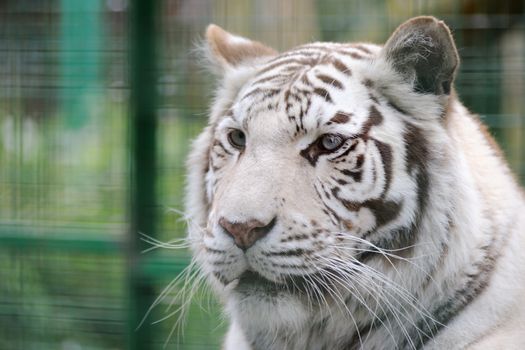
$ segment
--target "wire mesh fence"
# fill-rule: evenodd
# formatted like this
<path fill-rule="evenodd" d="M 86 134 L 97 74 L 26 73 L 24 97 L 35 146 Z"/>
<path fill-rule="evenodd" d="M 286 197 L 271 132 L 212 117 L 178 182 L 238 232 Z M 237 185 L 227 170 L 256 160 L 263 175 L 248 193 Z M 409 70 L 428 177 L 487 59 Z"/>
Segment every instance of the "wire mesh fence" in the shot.
<path fill-rule="evenodd" d="M 131 26 L 133 6 L 142 1 L 110 0 L 7 0 L 0 3 L 0 195 L 0 349 L 89 349 L 160 348 L 195 349 L 218 348 L 226 325 L 216 301 L 205 293 L 198 293 L 181 330 L 173 329 L 182 300 L 167 299 L 155 307 L 137 332 L 136 328 L 145 312 L 134 308 L 150 304 L 189 263 L 189 252 L 181 250 L 155 250 L 135 256 L 130 253 L 130 241 L 138 240 L 129 203 L 133 200 L 134 152 L 131 135 L 139 128 L 132 121 L 132 47 L 135 38 Z M 383 42 L 397 25 L 414 15 L 431 14 L 445 20 L 453 30 L 462 61 L 456 85 L 459 96 L 470 109 L 480 114 L 498 140 L 514 170 L 525 183 L 525 22 L 523 1 L 436 1 L 252 0 L 166 0 L 157 2 L 150 37 L 141 39 L 154 41 L 155 77 L 153 88 L 156 131 L 152 146 L 156 155 L 153 174 L 154 201 L 140 207 L 155 216 L 154 232 L 141 232 L 164 241 L 184 237 L 185 223 L 179 214 L 183 210 L 184 160 L 191 140 L 206 123 L 207 107 L 214 81 L 200 66 L 194 50 L 208 22 L 283 50 L 302 43 L 321 40 Z M 149 339 L 139 344 L 132 341 L 146 329 Z M 130 275 L 144 282 L 137 284 L 130 283 Z"/>

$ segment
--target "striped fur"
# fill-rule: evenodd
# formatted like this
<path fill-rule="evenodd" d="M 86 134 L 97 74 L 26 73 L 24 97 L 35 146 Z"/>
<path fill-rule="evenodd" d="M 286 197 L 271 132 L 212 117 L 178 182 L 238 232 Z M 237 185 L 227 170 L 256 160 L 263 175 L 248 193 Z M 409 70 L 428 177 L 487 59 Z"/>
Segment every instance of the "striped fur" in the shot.
<path fill-rule="evenodd" d="M 431 17 L 420 17 L 403 24 L 384 45 L 323 43 L 303 45 L 282 54 L 211 25 L 208 31 L 210 59 L 221 76 L 210 118 L 210 124 L 196 140 L 188 163 L 187 209 L 192 222 L 189 232 L 195 258 L 224 303 L 232 325 L 225 341 L 225 349 L 482 349 L 502 338 L 507 349 L 525 347 L 525 337 L 517 322 L 525 319 L 524 240 L 525 200 L 500 153 L 477 119 L 460 104 L 451 86 L 459 60 L 447 26 Z M 230 222 L 245 230 L 249 222 L 268 227 L 250 247 L 238 246 L 222 222 Z M 240 129 L 247 139 L 244 146 L 235 145 L 228 134 Z M 336 150 L 327 149 L 324 142 L 342 141 Z"/>

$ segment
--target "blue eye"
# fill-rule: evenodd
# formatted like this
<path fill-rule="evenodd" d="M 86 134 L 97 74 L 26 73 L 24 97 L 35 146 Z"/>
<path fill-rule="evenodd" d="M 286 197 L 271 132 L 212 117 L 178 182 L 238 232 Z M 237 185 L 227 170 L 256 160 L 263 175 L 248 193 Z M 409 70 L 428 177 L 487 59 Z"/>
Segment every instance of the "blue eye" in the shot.
<path fill-rule="evenodd" d="M 336 150 L 343 145 L 344 141 L 344 140 L 341 136 L 333 134 L 325 134 L 320 137 L 319 141 L 320 147 L 326 151 L 334 151 Z"/>
<path fill-rule="evenodd" d="M 246 143 L 246 138 L 245 133 L 238 129 L 232 129 L 228 134 L 228 140 L 233 147 L 240 149 L 244 148 Z"/>

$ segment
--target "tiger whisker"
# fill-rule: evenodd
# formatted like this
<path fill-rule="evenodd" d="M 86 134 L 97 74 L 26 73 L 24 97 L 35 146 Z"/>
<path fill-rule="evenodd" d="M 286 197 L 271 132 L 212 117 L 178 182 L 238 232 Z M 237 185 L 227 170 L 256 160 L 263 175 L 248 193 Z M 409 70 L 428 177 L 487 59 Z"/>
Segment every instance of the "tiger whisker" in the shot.
<path fill-rule="evenodd" d="M 172 326 L 170 331 L 164 344 L 164 347 L 166 347 L 174 333 L 177 329 L 177 335 L 179 339 L 183 336 L 184 326 L 187 319 L 187 314 L 191 303 L 195 294 L 201 287 L 201 285 L 204 279 L 200 277 L 195 277 L 191 282 L 192 287 L 190 288 L 189 292 L 183 292 L 183 296 L 184 300 L 179 307 L 165 316 L 160 319 L 156 320 L 153 324 L 157 324 L 178 314 L 179 315 L 176 320 Z M 172 307 L 174 302 L 175 298 L 174 298 L 166 310 L 167 312 Z M 181 290 L 186 290 L 186 284 Z M 201 274 L 200 276 L 205 276 Z"/>
<path fill-rule="evenodd" d="M 363 346 L 363 343 L 359 328 L 356 321 L 340 293 L 339 293 L 327 283 L 318 279 L 318 283 L 322 285 L 324 289 L 328 290 L 328 293 L 333 297 L 339 301 L 341 303 L 335 303 L 337 304 L 340 311 L 344 314 L 350 316 L 351 319 L 355 327 L 359 340 L 361 347 Z M 341 310 L 341 306 L 343 306 L 345 310 Z M 349 293 L 353 294 L 352 292 Z"/>
<path fill-rule="evenodd" d="M 422 306 L 416 298 L 412 294 L 381 275 L 375 275 L 376 278 L 380 279 L 383 283 L 388 285 L 390 289 L 381 290 L 381 292 L 387 292 L 391 297 L 390 299 L 397 303 L 407 314 L 408 312 L 405 307 L 405 304 L 411 307 L 421 318 L 425 323 L 430 331 L 432 328 L 428 322 L 430 320 L 435 323 L 437 322 L 424 306 Z M 418 334 L 423 333 L 424 336 L 430 337 L 426 333 L 422 331 L 419 327 L 410 320 L 408 320 L 414 327 Z M 398 301 L 397 297 L 400 297 L 404 302 L 404 304 Z M 394 295 L 390 294 L 393 292 L 396 294 Z"/>
<path fill-rule="evenodd" d="M 389 250 L 381 248 L 366 240 L 359 237 L 348 235 L 343 236 L 345 239 L 354 240 L 371 246 L 375 250 L 363 250 L 366 252 L 380 253 L 382 255 L 388 260 L 390 264 L 396 271 L 399 276 L 399 272 L 389 258 L 394 258 L 406 262 L 410 264 L 425 275 L 435 286 L 439 288 L 439 285 L 435 281 L 433 277 L 419 265 L 411 261 L 414 257 L 410 259 L 396 255 L 390 253 L 398 250 Z M 399 249 L 401 250 L 408 249 L 414 247 L 426 245 L 427 244 L 432 244 L 428 242 L 425 243 L 416 244 Z M 336 244 L 332 247 L 340 249 L 362 249 L 360 248 L 353 248 Z"/>
<path fill-rule="evenodd" d="M 422 311 L 418 305 L 417 301 L 411 294 L 406 292 L 404 289 L 400 290 L 399 287 L 374 270 L 374 272 L 367 271 L 366 273 L 361 273 L 360 278 L 368 278 L 369 282 L 376 285 L 376 282 L 371 278 L 372 276 L 380 280 L 384 284 L 390 287 L 386 289 L 376 288 L 382 296 L 386 292 L 392 297 L 388 298 L 383 298 L 385 302 L 390 303 L 388 299 L 395 301 L 404 312 L 408 314 L 408 311 L 403 304 L 402 304 L 390 293 L 395 292 L 398 297 L 401 297 L 406 304 L 411 306 L 422 318 L 426 323 L 430 330 L 431 328 L 427 320 L 429 318 L 436 322 L 426 310 Z M 418 333 L 422 333 L 427 336 L 412 320 L 407 317 L 409 316 L 402 315 L 414 328 Z M 331 269 L 338 269 L 338 273 L 345 273 L 338 266 L 333 264 L 334 259 L 329 261 Z M 403 325 L 395 312 L 395 308 L 391 307 L 392 313 L 400 325 Z M 359 283 L 359 277 L 354 279 L 349 279 L 349 282 Z M 365 265 L 360 267 L 360 269 L 372 269 L 369 266 Z M 405 330 L 403 330 L 404 334 Z"/>
<path fill-rule="evenodd" d="M 191 244 L 189 240 L 185 238 L 180 238 L 165 242 L 145 234 L 141 232 L 138 233 L 142 236 L 140 240 L 149 244 L 153 246 L 152 247 L 145 249 L 140 252 L 143 254 L 160 248 L 167 249 L 171 249 L 176 250 L 189 248 Z"/>
<path fill-rule="evenodd" d="M 367 278 L 368 282 L 373 284 L 374 288 L 372 290 L 369 285 L 365 285 L 356 278 L 355 279 L 358 284 L 365 287 L 369 292 L 373 291 L 380 296 L 381 304 L 383 304 L 387 307 L 394 318 L 400 329 L 407 338 L 409 337 L 408 331 L 404 325 L 399 315 L 398 308 L 395 307 L 386 296 L 384 290 L 378 286 L 370 277 L 372 276 L 366 275 L 362 276 L 358 273 L 357 277 L 363 277 Z M 401 314 L 407 321 L 411 322 L 410 319 L 401 313 Z M 406 312 L 406 309 L 402 310 Z"/>
<path fill-rule="evenodd" d="M 322 305 L 324 304 L 327 308 L 328 311 L 331 318 L 333 318 L 333 316 L 331 313 L 328 302 L 321 291 L 320 291 L 318 287 L 312 279 L 312 276 L 308 275 L 304 275 L 305 279 L 307 283 L 312 289 L 313 294 L 316 300 L 317 304 Z"/>
<path fill-rule="evenodd" d="M 435 245 L 431 242 L 422 242 L 416 243 L 400 248 L 389 249 L 385 248 L 381 248 L 369 241 L 360 237 L 352 235 L 347 232 L 331 231 L 330 234 L 342 239 L 347 240 L 354 240 L 372 247 L 379 250 L 392 253 L 400 251 L 404 251 L 408 249 L 426 246 L 430 245 L 433 246 Z"/>
<path fill-rule="evenodd" d="M 178 293 L 173 296 L 166 310 L 169 311 L 176 302 L 181 299 L 185 301 L 189 299 L 186 297 L 187 293 L 192 291 L 196 283 L 193 283 L 199 281 L 204 275 L 200 273 L 200 269 L 198 268 L 185 275 L 183 285 L 181 289 Z M 188 290 L 187 286 L 191 286 L 191 289 Z"/>
<path fill-rule="evenodd" d="M 350 282 L 355 282 L 360 283 L 358 279 L 349 277 L 345 274 L 341 275 L 332 274 L 334 278 L 340 281 L 342 286 L 350 293 L 356 298 L 355 292 L 347 288 L 352 288 L 360 296 L 355 299 L 361 303 L 374 318 L 379 320 L 381 324 L 385 327 L 394 341 L 395 339 L 390 330 L 391 326 L 387 327 L 382 320 L 375 311 L 371 310 L 358 289 L 354 288 Z M 383 314 L 385 311 L 382 305 L 374 294 L 371 294 L 371 297 L 376 301 L 376 307 L 381 307 Z M 334 269 L 334 267 L 330 260 L 324 257 L 324 262 L 329 264 L 330 268 Z M 335 267 L 335 271 L 340 272 L 336 265 Z M 323 272 L 330 273 L 330 269 Z"/>
<path fill-rule="evenodd" d="M 422 307 L 418 300 L 409 292 L 386 277 L 384 274 L 354 258 L 351 258 L 353 262 L 373 273 L 376 277 L 380 278 L 383 282 L 389 284 L 397 290 L 395 291 L 401 292 L 404 297 L 408 298 L 408 301 L 415 303 Z M 423 307 L 427 317 L 431 317 L 431 314 Z"/>
<path fill-rule="evenodd" d="M 187 274 L 192 267 L 193 262 L 192 262 L 177 276 L 170 281 L 170 282 L 157 297 L 152 304 L 148 309 L 136 329 L 140 328 L 147 318 L 151 312 L 170 292 L 180 281 L 184 276 L 186 274 Z"/>

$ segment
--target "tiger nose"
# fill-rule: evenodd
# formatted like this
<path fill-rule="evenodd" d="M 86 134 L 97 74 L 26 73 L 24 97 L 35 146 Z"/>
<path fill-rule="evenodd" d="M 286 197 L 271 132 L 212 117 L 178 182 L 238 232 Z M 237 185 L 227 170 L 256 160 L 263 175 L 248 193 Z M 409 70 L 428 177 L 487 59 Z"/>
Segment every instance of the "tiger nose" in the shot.
<path fill-rule="evenodd" d="M 251 247 L 255 242 L 268 234 L 275 224 L 276 218 L 272 219 L 268 224 L 263 223 L 257 220 L 253 219 L 246 222 L 231 222 L 224 218 L 219 219 L 219 224 L 225 231 L 229 235 L 233 238 L 236 245 L 244 251 Z"/>

